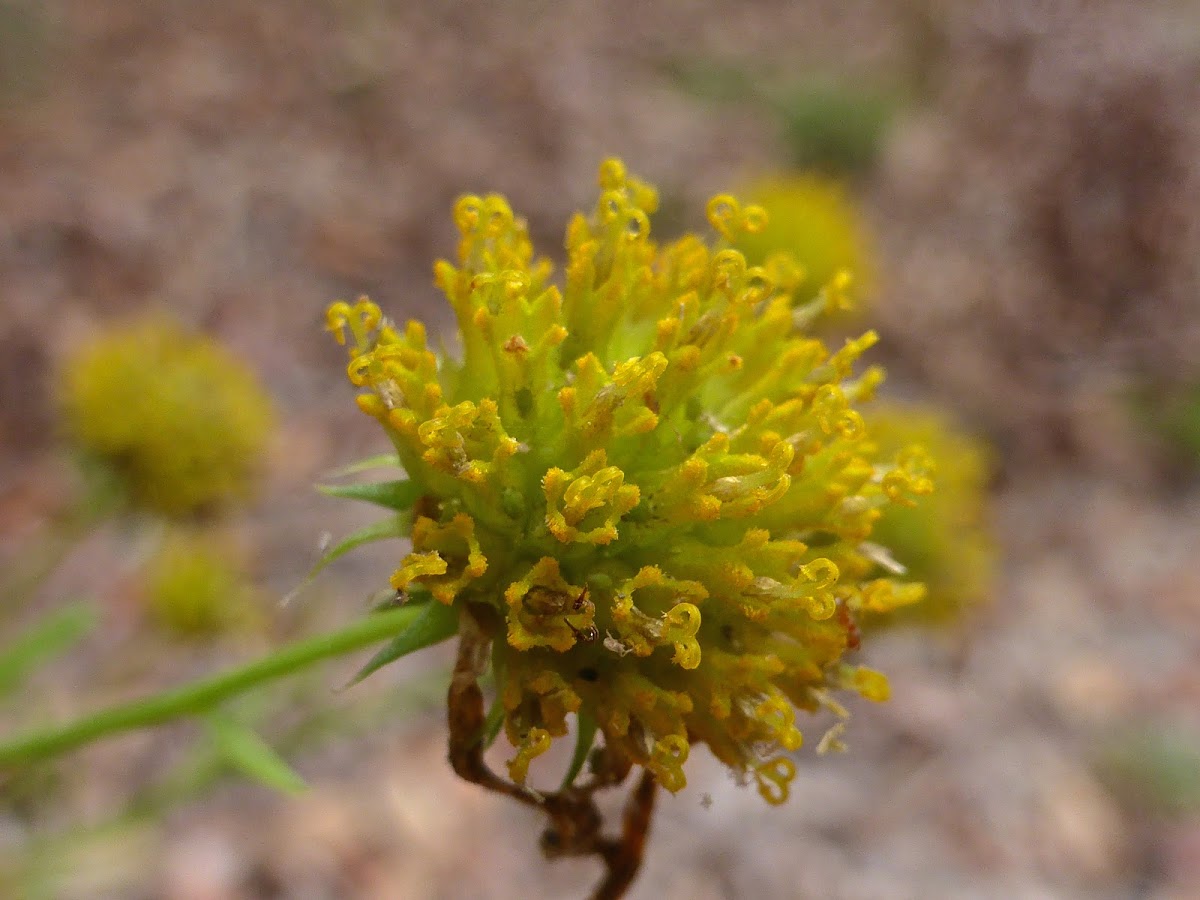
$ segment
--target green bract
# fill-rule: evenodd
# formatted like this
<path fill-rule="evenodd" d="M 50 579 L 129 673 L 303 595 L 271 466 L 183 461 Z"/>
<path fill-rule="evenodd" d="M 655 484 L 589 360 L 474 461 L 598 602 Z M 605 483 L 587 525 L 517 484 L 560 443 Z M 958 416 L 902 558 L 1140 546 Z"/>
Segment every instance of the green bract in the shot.
<path fill-rule="evenodd" d="M 412 549 L 392 576 L 393 587 L 453 607 L 489 640 L 504 727 L 517 750 L 508 772 L 521 785 L 531 760 L 567 731 L 570 714 L 596 724 L 610 762 L 644 766 L 667 790 L 681 789 L 690 745 L 699 741 L 775 803 L 784 799 L 795 768 L 786 754 L 801 744 L 794 709 L 841 708 L 830 692 L 847 687 L 877 701 L 889 694 L 884 676 L 846 661 L 859 642 L 855 619 L 864 610 L 885 611 L 920 597 L 922 586 L 869 577 L 878 549 L 864 546 L 883 508 L 931 491 L 926 458 L 914 448 L 881 458 L 857 409 L 883 377 L 876 368 L 855 377 L 852 367 L 877 338 L 870 331 L 834 352 L 800 329 L 823 309 L 836 306 L 841 277 L 814 298 L 796 304 L 800 266 L 779 253 L 752 267 L 734 243 L 766 226 L 765 210 L 718 195 L 707 208 L 716 241 L 690 235 L 660 246 L 649 235 L 657 194 L 611 159 L 600 166 L 600 198 L 590 217 L 578 213 L 566 228 L 566 268 L 556 282 L 549 261 L 535 257 L 524 225 L 501 196 L 462 197 L 455 207 L 459 263 L 437 262 L 434 276 L 457 316 L 461 348 L 455 355 L 432 351 L 420 322 L 394 327 L 373 302 L 335 303 L 328 312 L 329 329 L 350 348 L 349 378 L 360 390 L 358 405 L 384 427 L 413 486 Z"/>

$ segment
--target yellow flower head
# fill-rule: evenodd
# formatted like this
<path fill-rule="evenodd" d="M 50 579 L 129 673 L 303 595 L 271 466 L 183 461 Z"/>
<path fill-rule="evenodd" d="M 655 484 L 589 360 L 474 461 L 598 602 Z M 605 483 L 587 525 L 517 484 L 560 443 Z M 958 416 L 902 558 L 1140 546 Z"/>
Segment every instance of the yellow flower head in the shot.
<path fill-rule="evenodd" d="M 855 318 L 864 297 L 869 297 L 874 280 L 873 251 L 865 225 L 843 186 L 834 179 L 816 174 L 789 174 L 765 178 L 748 187 L 747 195 L 770 211 L 770 222 L 757 233 L 739 235 L 736 244 L 750 262 L 763 264 L 780 250 L 793 257 L 802 270 L 803 279 L 793 292 L 797 301 L 809 301 L 824 292 L 826 312 L 843 321 Z"/>
<path fill-rule="evenodd" d="M 251 593 L 238 559 L 228 546 L 214 536 L 185 530 L 170 532 L 149 561 L 145 575 L 145 597 L 148 614 L 154 623 L 180 638 L 190 640 L 204 639 L 230 633 L 251 631 L 263 623 L 249 597 Z"/>
<path fill-rule="evenodd" d="M 794 768 L 785 755 L 801 745 L 795 710 L 837 705 L 830 692 L 846 688 L 878 701 L 888 696 L 884 676 L 847 662 L 858 638 L 855 620 L 869 598 L 876 606 L 912 599 L 911 587 L 856 575 L 870 570 L 864 548 L 882 511 L 932 490 L 925 458 L 916 450 L 880 456 L 857 409 L 883 377 L 876 368 L 855 375 L 856 361 L 877 339 L 871 331 L 833 351 L 797 326 L 811 310 L 796 298 L 798 263 L 784 254 L 756 266 L 735 245 L 768 225 L 765 210 L 718 195 L 707 209 L 716 240 L 689 235 L 662 245 L 650 238 L 657 193 L 610 159 L 599 168 L 600 198 L 590 214 L 576 214 L 566 228 L 567 263 L 556 280 L 504 198 L 465 196 L 454 207 L 461 238 L 456 263 L 438 261 L 434 277 L 456 314 L 461 347 L 452 354 L 433 350 L 420 323 L 394 324 L 366 299 L 329 308 L 328 329 L 351 351 L 348 373 L 363 411 L 380 421 L 419 495 L 411 531 L 413 546 L 392 579 L 395 587 L 467 611 L 489 637 L 504 728 L 518 750 L 509 774 L 522 783 L 531 760 L 567 731 L 571 714 L 597 723 L 610 759 L 644 767 L 672 792 L 682 787 L 689 746 L 700 741 L 773 803 L 784 799 Z"/>
<path fill-rule="evenodd" d="M 870 409 L 872 438 L 884 454 L 900 453 L 913 444 L 925 448 L 936 465 L 938 489 L 931 497 L 916 506 L 891 505 L 876 524 L 871 540 L 886 550 L 890 558 L 881 560 L 882 569 L 901 570 L 903 579 L 923 583 L 928 593 L 923 603 L 865 617 L 868 625 L 915 623 L 949 623 L 966 610 L 985 599 L 992 585 L 996 548 L 988 525 L 987 484 L 992 464 L 990 448 L 935 408 L 910 405 L 887 404 Z"/>
<path fill-rule="evenodd" d="M 151 318 L 102 334 L 79 349 L 68 361 L 62 377 L 62 401 L 66 428 L 80 449 L 112 466 L 122 478 L 134 503 L 168 515 L 183 515 L 223 504 L 248 494 L 263 456 L 273 422 L 270 402 L 250 369 L 207 337 L 189 334 L 166 320 Z"/>

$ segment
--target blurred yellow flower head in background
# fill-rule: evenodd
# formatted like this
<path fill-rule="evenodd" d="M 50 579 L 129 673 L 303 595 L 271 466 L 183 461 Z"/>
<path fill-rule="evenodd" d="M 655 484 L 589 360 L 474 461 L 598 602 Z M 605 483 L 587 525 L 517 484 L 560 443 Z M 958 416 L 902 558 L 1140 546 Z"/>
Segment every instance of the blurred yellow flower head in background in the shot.
<path fill-rule="evenodd" d="M 782 252 L 791 255 L 803 270 L 804 278 L 794 292 L 798 302 L 812 299 L 841 272 L 852 273 L 854 282 L 848 297 L 855 302 L 829 311 L 842 313 L 839 319 L 861 318 L 863 300 L 870 297 L 875 278 L 874 255 L 869 234 L 858 210 L 840 182 L 832 178 L 814 173 L 793 173 L 770 176 L 753 183 L 745 190 L 746 196 L 768 210 L 770 217 L 766 227 L 756 232 L 739 234 L 736 244 L 751 264 L 763 264 L 773 253 Z"/>
<path fill-rule="evenodd" d="M 265 453 L 274 421 L 270 401 L 250 368 L 206 336 L 190 334 L 164 318 L 153 317 L 99 334 L 69 357 L 61 376 L 62 407 L 67 433 L 82 452 L 103 462 L 118 474 L 133 504 L 170 516 L 185 515 L 219 506 L 249 494 Z"/>
<path fill-rule="evenodd" d="M 985 600 L 993 584 L 997 550 L 988 521 L 988 483 L 994 458 L 990 446 L 961 427 L 947 413 L 926 405 L 890 403 L 871 406 L 870 414 L 872 437 L 884 455 L 897 453 L 914 444 L 922 447 L 936 464 L 938 490 L 917 506 L 889 506 L 875 526 L 871 539 L 887 549 L 897 562 L 905 568 L 904 578 L 925 584 L 928 594 L 924 602 L 886 615 L 868 617 L 867 624 L 948 623 L 976 604 Z"/>
<path fill-rule="evenodd" d="M 184 529 L 173 529 L 168 533 L 147 564 L 144 579 L 146 610 L 154 623 L 177 637 L 188 640 L 200 640 L 232 633 L 245 633 L 263 624 L 252 601 L 252 592 L 240 562 L 229 544 L 216 535 Z"/>

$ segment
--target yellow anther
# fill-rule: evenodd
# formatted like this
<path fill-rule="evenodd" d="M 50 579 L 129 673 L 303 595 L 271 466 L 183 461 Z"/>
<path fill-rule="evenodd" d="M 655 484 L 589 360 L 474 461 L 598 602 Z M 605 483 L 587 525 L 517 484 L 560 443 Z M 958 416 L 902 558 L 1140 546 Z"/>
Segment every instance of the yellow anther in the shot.
<path fill-rule="evenodd" d="M 882 673 L 866 667 L 858 667 L 853 670 L 851 685 L 864 698 L 873 702 L 886 702 L 890 697 L 890 685 L 886 676 Z"/>
<path fill-rule="evenodd" d="M 557 468 L 549 470 L 543 478 L 543 491 L 547 500 L 546 525 L 559 541 L 608 544 L 617 537 L 616 522 L 640 502 L 640 492 L 637 486 L 624 484 L 624 472 L 617 467 L 605 465 L 606 457 L 603 450 L 592 451 L 577 469 L 570 473 Z M 602 521 L 590 529 L 577 528 L 588 515 L 597 511 L 602 517 Z"/>
<path fill-rule="evenodd" d="M 401 567 L 392 575 L 391 584 L 397 591 L 404 591 L 415 581 L 423 577 L 443 575 L 447 572 L 448 566 L 446 561 L 435 551 L 428 552 L 415 552 L 408 554 L 402 562 Z"/>
<path fill-rule="evenodd" d="M 344 346 L 346 342 L 345 329 L 349 329 L 354 339 L 354 351 L 361 353 L 367 350 L 375 343 L 371 338 L 371 333 L 382 325 L 383 318 L 381 308 L 362 295 L 353 306 L 343 301 L 338 301 L 330 305 L 326 311 L 326 330 L 332 333 L 339 344 Z"/>
<path fill-rule="evenodd" d="M 413 439 L 417 438 L 417 429 L 416 416 L 412 410 L 407 408 L 397 408 L 386 411 L 386 421 L 397 433 Z M 383 401 L 379 401 L 381 407 Z M 360 403 L 360 407 L 364 406 Z"/>
<path fill-rule="evenodd" d="M 812 587 L 812 591 L 826 591 L 837 583 L 840 574 L 838 566 L 831 560 L 822 557 L 814 560 L 808 564 L 801 567 L 800 572 L 807 580 L 814 583 Z"/>
<path fill-rule="evenodd" d="M 835 427 L 838 433 L 847 440 L 858 440 L 866 434 L 866 424 L 861 414 L 856 410 L 847 410 L 837 421 Z"/>
<path fill-rule="evenodd" d="M 659 320 L 656 325 L 656 348 L 661 351 L 670 346 L 679 332 L 681 327 L 681 323 L 679 319 L 674 317 Z"/>
<path fill-rule="evenodd" d="M 636 179 L 630 179 L 627 188 L 630 194 L 633 205 L 651 215 L 659 208 L 659 195 L 655 188 Z"/>
<path fill-rule="evenodd" d="M 486 233 L 491 237 L 497 237 L 512 229 L 514 222 L 513 212 L 507 201 L 501 195 L 491 194 L 484 199 L 481 212 Z"/>
<path fill-rule="evenodd" d="M 483 202 L 481 198 L 475 195 L 464 195 L 457 200 L 453 211 L 453 218 L 460 232 L 465 236 L 471 234 L 478 228 L 483 212 Z"/>
<path fill-rule="evenodd" d="M 753 306 L 767 299 L 775 289 L 775 284 L 767 270 L 761 266 L 755 266 L 747 269 L 745 273 L 746 289 L 739 298 L 740 302 Z"/>
<path fill-rule="evenodd" d="M 527 779 L 529 766 L 533 759 L 545 753 L 551 747 L 551 735 L 547 730 L 539 727 L 535 727 L 530 729 L 518 748 L 516 756 L 507 763 L 510 777 L 515 784 L 524 785 Z"/>
<path fill-rule="evenodd" d="M 861 607 L 871 612 L 886 613 L 902 607 L 921 602 L 927 593 L 925 585 L 918 583 L 898 583 L 888 579 L 878 579 L 864 586 L 861 595 Z"/>
<path fill-rule="evenodd" d="M 381 398 L 374 394 L 362 394 L 355 398 L 356 404 L 363 412 L 375 418 L 383 418 L 389 415 L 389 411 L 386 405 Z"/>
<path fill-rule="evenodd" d="M 767 227 L 769 220 L 767 210 L 759 205 L 753 204 L 745 207 L 742 211 L 742 228 L 750 234 L 759 234 Z"/>
<path fill-rule="evenodd" d="M 609 225 L 621 219 L 629 210 L 629 205 L 627 197 L 623 191 L 617 190 L 611 190 L 602 194 L 597 207 L 597 218 L 602 225 Z"/>
<path fill-rule="evenodd" d="M 530 276 L 526 273 L 518 270 L 509 270 L 500 274 L 506 298 L 511 300 L 524 295 L 528 292 L 531 282 Z"/>
<path fill-rule="evenodd" d="M 713 267 L 715 275 L 715 282 L 718 286 L 722 287 L 734 284 L 745 278 L 748 268 L 744 254 L 734 249 L 727 249 L 717 253 L 713 260 Z"/>
<path fill-rule="evenodd" d="M 448 523 L 442 524 L 423 516 L 417 517 L 412 530 L 413 552 L 406 557 L 398 571 L 393 575 L 392 584 L 397 590 L 405 590 L 415 582 L 422 583 L 439 602 L 451 604 L 463 587 L 486 572 L 487 563 L 474 532 L 474 520 L 468 515 L 460 513 Z"/>
<path fill-rule="evenodd" d="M 676 793 L 686 785 L 686 778 L 683 771 L 683 765 L 687 761 L 690 749 L 686 738 L 677 734 L 671 734 L 657 741 L 652 752 L 647 768 L 651 770 L 664 788 L 672 793 Z"/>
<path fill-rule="evenodd" d="M 695 636 L 699 629 L 701 621 L 700 611 L 694 604 L 684 602 L 677 604 L 667 612 L 664 618 L 663 639 L 673 643 L 675 651 L 672 661 L 684 669 L 694 669 L 699 666 L 701 659 L 701 647 Z"/>
<path fill-rule="evenodd" d="M 738 224 L 740 217 L 740 206 L 736 198 L 727 194 L 719 194 L 710 199 L 706 207 L 707 218 L 714 230 L 731 241 L 735 236 L 734 228 Z"/>
<path fill-rule="evenodd" d="M 573 416 L 576 406 L 576 389 L 572 387 L 564 387 L 557 393 L 557 398 L 562 409 L 565 415 L 569 418 Z"/>
<path fill-rule="evenodd" d="M 803 741 L 802 734 L 795 726 L 795 711 L 791 704 L 781 695 L 772 695 L 762 702 L 755 711 L 756 718 L 770 731 L 772 736 L 785 750 L 794 751 L 799 749 Z"/>
<path fill-rule="evenodd" d="M 805 599 L 806 608 L 810 616 L 815 620 L 821 621 L 831 618 L 836 611 L 836 599 L 829 591 L 821 591 Z"/>
<path fill-rule="evenodd" d="M 833 434 L 837 429 L 847 408 L 847 400 L 839 387 L 827 383 L 817 390 L 813 403 L 813 412 L 823 433 L 827 435 Z"/>
<path fill-rule="evenodd" d="M 352 311 L 350 305 L 344 301 L 338 301 L 331 304 L 326 311 L 326 330 L 333 334 L 338 345 L 345 345 L 345 329 Z"/>
<path fill-rule="evenodd" d="M 786 757 L 779 757 L 757 766 L 754 772 L 760 793 L 767 802 L 773 805 L 779 805 L 786 801 L 789 795 L 791 781 L 795 779 L 796 769 L 794 762 Z"/>
<path fill-rule="evenodd" d="M 702 352 L 700 348 L 694 345 L 690 344 L 683 347 L 679 348 L 673 356 L 672 361 L 678 371 L 691 372 L 698 368 L 702 359 Z"/>
<path fill-rule="evenodd" d="M 405 327 L 405 339 L 410 347 L 423 350 L 426 346 L 427 338 L 426 329 L 423 323 L 416 320 L 408 320 Z"/>
<path fill-rule="evenodd" d="M 614 158 L 608 158 L 601 162 L 598 173 L 598 184 L 602 191 L 616 191 L 626 187 L 627 173 L 625 165 L 621 160 Z"/>
<path fill-rule="evenodd" d="M 359 297 L 354 306 L 354 313 L 360 320 L 364 329 L 371 330 L 379 326 L 383 318 L 381 308 L 364 295 Z"/>
<path fill-rule="evenodd" d="M 439 258 L 434 265 L 434 282 L 436 287 L 453 300 L 457 282 L 458 270 L 448 261 Z"/>
<path fill-rule="evenodd" d="M 806 279 L 807 275 L 805 268 L 788 252 L 776 252 L 769 255 L 764 262 L 764 266 L 772 283 L 778 286 L 781 290 L 792 291 Z"/>
<path fill-rule="evenodd" d="M 650 236 L 650 223 L 646 214 L 638 209 L 632 209 L 629 214 L 624 237 L 631 241 L 644 241 Z"/>
<path fill-rule="evenodd" d="M 372 352 L 352 358 L 347 367 L 347 377 L 352 384 L 358 387 L 364 386 L 369 382 L 370 369 L 375 356 Z"/>
<path fill-rule="evenodd" d="M 825 312 L 832 314 L 853 310 L 855 305 L 850 293 L 853 282 L 853 277 L 849 271 L 844 269 L 837 272 L 823 290 Z"/>

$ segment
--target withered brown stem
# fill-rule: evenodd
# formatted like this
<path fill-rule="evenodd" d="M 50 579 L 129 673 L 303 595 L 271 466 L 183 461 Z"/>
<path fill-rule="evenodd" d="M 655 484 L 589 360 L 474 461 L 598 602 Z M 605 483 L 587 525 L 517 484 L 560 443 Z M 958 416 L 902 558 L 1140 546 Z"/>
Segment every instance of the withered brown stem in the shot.
<path fill-rule="evenodd" d="M 458 654 L 448 694 L 449 758 L 454 771 L 465 780 L 543 811 L 550 820 L 541 838 L 541 850 L 548 859 L 570 856 L 598 855 L 606 866 L 605 876 L 592 894 L 592 900 L 616 900 L 624 896 L 640 868 L 653 813 L 657 782 L 651 772 L 645 770 L 625 806 L 620 837 L 613 839 L 603 835 L 603 820 L 593 796 L 600 789 L 621 785 L 631 768 L 628 761 L 613 759 L 604 747 L 593 756 L 592 775 L 588 782 L 543 794 L 498 776 L 485 763 L 483 740 L 485 721 L 484 698 L 478 682 L 488 663 L 490 640 L 469 610 L 461 612 Z"/>

